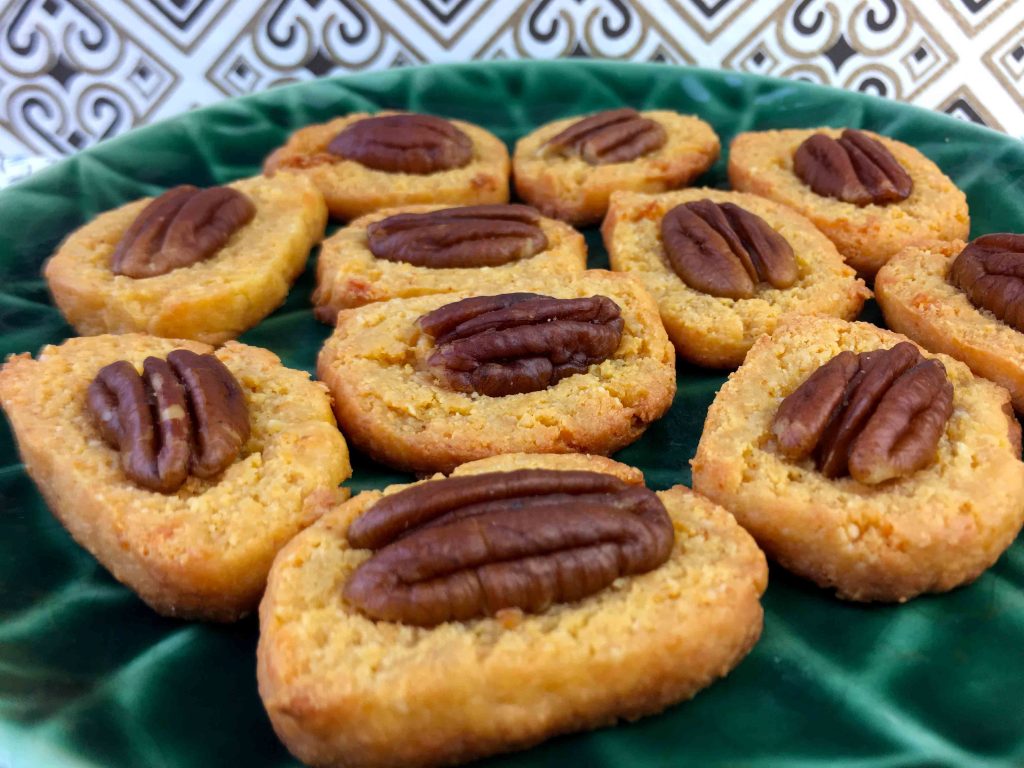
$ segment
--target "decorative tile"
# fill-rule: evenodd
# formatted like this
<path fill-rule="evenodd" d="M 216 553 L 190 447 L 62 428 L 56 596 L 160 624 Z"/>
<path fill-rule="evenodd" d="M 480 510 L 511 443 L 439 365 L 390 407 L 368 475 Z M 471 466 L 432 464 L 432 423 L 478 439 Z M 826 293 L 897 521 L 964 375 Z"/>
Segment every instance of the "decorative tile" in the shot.
<path fill-rule="evenodd" d="M 755 28 L 722 61 L 723 67 L 835 85 L 902 100 L 911 100 L 958 61 L 955 51 L 915 7 L 907 3 L 835 3 L 816 0 L 803 0 L 785 4 Z"/>
<path fill-rule="evenodd" d="M 530 58 L 592 57 L 688 64 L 799 79 L 858 90 L 925 106 L 1024 136 L 1024 2 L 1009 0 L 664 0 L 147 0 L 10 0 L 0 4 L 0 184 L 26 156 L 59 157 L 128 129 L 230 96 L 251 93 L 284 83 L 344 73 L 439 61 Z"/>
<path fill-rule="evenodd" d="M 984 107 L 982 101 L 965 85 L 953 92 L 944 102 L 939 105 L 938 109 L 956 118 L 998 129 L 1003 128 L 989 110 Z"/>
<path fill-rule="evenodd" d="M 175 87 L 179 77 L 164 61 L 97 8 L 77 0 L 17 0 L 0 17 L 0 56 L 4 78 L 0 85 L 0 122 L 6 139 L 0 151 L 7 153 L 7 143 L 44 156 L 66 155 L 146 121 L 163 96 Z"/>
<path fill-rule="evenodd" d="M 375 9 L 375 4 L 355 0 L 278 0 L 268 4 L 232 39 L 205 75 L 211 83 L 228 96 L 252 92 L 281 84 L 350 71 L 387 68 L 395 62 L 420 63 L 422 58 Z"/>

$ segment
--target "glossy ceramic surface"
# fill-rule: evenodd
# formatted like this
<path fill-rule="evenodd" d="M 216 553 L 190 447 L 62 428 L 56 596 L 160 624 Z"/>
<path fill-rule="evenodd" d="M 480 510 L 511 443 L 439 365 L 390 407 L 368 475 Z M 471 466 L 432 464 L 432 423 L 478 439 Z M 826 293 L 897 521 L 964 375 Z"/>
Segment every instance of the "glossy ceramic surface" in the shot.
<path fill-rule="evenodd" d="M 621 105 L 696 113 L 713 124 L 725 146 L 741 130 L 824 125 L 866 127 L 915 145 L 943 168 L 968 195 L 975 233 L 1024 229 L 1024 146 L 1008 137 L 897 103 L 796 83 L 681 68 L 572 61 L 450 66 L 399 70 L 288 87 L 203 109 L 99 145 L 0 193 L 0 353 L 35 351 L 72 333 L 48 298 L 39 267 L 63 236 L 104 210 L 183 182 L 210 185 L 258 173 L 262 158 L 298 127 L 352 111 L 399 107 L 481 123 L 508 142 L 551 119 Z M 847 604 L 772 567 L 763 639 L 733 674 L 687 702 L 640 722 L 556 739 L 529 752 L 493 758 L 489 766 L 807 766 L 823 764 L 862 767 L 1024 765 L 1024 548 L 1019 542 L 976 584 L 949 594 L 883 607 Z M 221 627 L 158 618 L 73 542 L 49 512 L 21 465 L 6 421 L 0 420 L 0 764 L 3 768 L 297 766 L 274 735 L 257 696 L 255 676 L 256 619 Z M 680 365 L 678 394 L 671 412 L 616 458 L 641 467 L 655 489 L 690 481 L 689 467 L 708 407 L 725 376 Z M 282 308 L 242 338 L 276 351 L 289 366 L 311 370 L 327 329 L 311 317 L 312 269 L 306 271 Z M 377 487 L 404 477 L 356 455 L 352 488 Z M 608 265 L 596 228 L 587 231 L 592 266 Z M 720 161 L 700 182 L 725 186 L 724 161 Z M 880 316 L 870 304 L 862 318 L 878 321 Z"/>

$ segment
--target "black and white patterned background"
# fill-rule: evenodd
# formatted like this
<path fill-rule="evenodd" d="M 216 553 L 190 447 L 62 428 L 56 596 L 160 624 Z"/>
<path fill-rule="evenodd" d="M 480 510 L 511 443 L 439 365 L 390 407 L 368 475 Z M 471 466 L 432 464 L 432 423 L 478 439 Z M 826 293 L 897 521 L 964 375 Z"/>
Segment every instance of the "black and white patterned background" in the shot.
<path fill-rule="evenodd" d="M 559 0 L 200 0 L 1 0 L 0 5 L 0 186 L 61 157 L 131 128 L 228 97 L 322 76 L 431 62 L 576 56 L 682 63 L 796 78 L 869 92 L 935 109 L 1024 137 L 1024 2 L 1009 0 Z"/>

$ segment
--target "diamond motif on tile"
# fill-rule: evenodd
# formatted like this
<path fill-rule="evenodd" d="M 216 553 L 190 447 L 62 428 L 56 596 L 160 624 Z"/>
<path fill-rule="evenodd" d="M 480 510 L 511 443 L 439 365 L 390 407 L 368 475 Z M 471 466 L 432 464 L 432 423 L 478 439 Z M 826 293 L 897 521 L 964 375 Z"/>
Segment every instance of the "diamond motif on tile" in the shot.
<path fill-rule="evenodd" d="M 836 42 L 829 48 L 825 50 L 823 55 L 827 58 L 832 65 L 833 68 L 837 73 L 844 63 L 857 54 L 856 50 L 852 48 L 844 35 L 840 35 Z"/>
<path fill-rule="evenodd" d="M 985 108 L 975 94 L 966 86 L 962 86 L 954 91 L 947 99 L 938 106 L 939 110 L 959 119 L 999 129 L 1003 128 L 990 111 Z"/>

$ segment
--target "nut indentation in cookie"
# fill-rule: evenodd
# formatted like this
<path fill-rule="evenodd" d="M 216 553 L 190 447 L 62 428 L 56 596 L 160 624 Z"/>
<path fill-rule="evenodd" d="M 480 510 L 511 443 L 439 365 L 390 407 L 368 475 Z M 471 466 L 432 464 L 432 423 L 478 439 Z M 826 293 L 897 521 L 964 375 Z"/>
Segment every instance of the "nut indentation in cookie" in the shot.
<path fill-rule="evenodd" d="M 393 173 L 426 174 L 463 167 L 471 161 L 473 156 L 473 141 L 461 130 L 447 120 L 431 115 L 409 113 L 366 118 L 352 123 L 342 130 L 327 146 L 327 151 L 334 155 L 357 162 L 369 168 Z"/>
<path fill-rule="evenodd" d="M 679 204 L 669 211 L 661 220 L 661 237 L 669 263 L 678 276 L 690 287 L 712 296 L 736 299 L 753 298 L 758 284 L 765 281 L 775 288 L 784 289 L 794 285 L 799 275 L 794 253 L 788 241 L 758 216 L 732 203 L 717 204 L 708 199 Z"/>
<path fill-rule="evenodd" d="M 540 215 L 534 208 L 523 205 L 481 205 L 445 209 L 423 213 L 400 213 L 370 224 L 367 228 L 368 247 L 376 258 L 432 268 L 452 268 L 496 266 L 533 256 L 547 248 L 548 240 L 540 226 Z"/>
<path fill-rule="evenodd" d="M 181 185 L 165 192 L 150 202 L 127 229 L 114 250 L 111 267 L 114 274 L 137 278 L 146 278 L 165 274 L 173 270 L 200 262 L 211 257 L 224 246 L 233 234 L 252 220 L 257 209 L 247 195 L 228 187 L 216 187 L 201 189 L 191 185 Z"/>
<path fill-rule="evenodd" d="M 628 162 L 658 149 L 667 142 L 667 133 L 659 123 L 643 116 L 631 107 L 604 111 L 578 121 L 545 142 L 543 149 L 550 154 L 565 156 L 577 156 L 592 165 Z"/>
<path fill-rule="evenodd" d="M 813 134 L 799 146 L 794 156 L 794 173 L 817 194 L 861 206 L 872 204 L 883 205 L 906 199 L 912 192 L 913 182 L 908 173 L 885 146 L 862 131 L 846 128 L 838 140 L 821 133 Z"/>
<path fill-rule="evenodd" d="M 455 477 L 421 483 L 381 499 L 348 528 L 350 546 L 377 550 L 352 573 L 344 587 L 344 598 L 371 618 L 422 626 L 495 615 L 499 610 L 514 608 L 539 613 L 555 603 L 577 601 L 606 587 L 619 577 L 651 571 L 669 559 L 674 541 L 674 529 L 662 502 L 653 491 L 598 472 L 529 469 Z"/>
<path fill-rule="evenodd" d="M 117 361 L 101 369 L 87 390 L 88 408 L 106 442 L 120 451 L 122 468 L 127 476 L 145 489 L 171 494 L 183 484 L 190 473 L 201 478 L 213 478 L 233 463 L 251 434 L 247 402 L 238 382 L 222 362 L 210 354 L 200 355 L 187 350 L 173 350 L 165 359 L 150 357 L 144 361 L 142 375 L 127 361 Z"/>
<path fill-rule="evenodd" d="M 1001 321 L 1019 331 L 1024 332 L 1024 235 L 1005 233 L 994 233 L 979 237 L 967 245 L 954 261 L 949 274 L 950 282 L 963 291 L 974 306 L 990 311 Z"/>
<path fill-rule="evenodd" d="M 561 299 L 530 293 L 513 293 L 494 296 L 468 298 L 446 305 L 418 318 L 419 327 L 435 339 L 436 346 L 427 359 L 427 366 L 436 378 L 454 390 L 492 396 L 501 396 L 541 390 L 569 376 L 587 371 L 589 367 L 610 357 L 619 346 L 624 325 L 619 306 L 604 295 L 573 299 Z"/>
<path fill-rule="evenodd" d="M 953 409 L 953 388 L 940 361 L 923 358 L 915 346 L 903 341 L 892 348 L 856 354 L 846 350 L 825 363 L 781 403 L 770 428 L 781 454 L 797 460 L 813 455 L 818 469 L 830 479 L 849 475 L 860 482 L 874 484 L 911 474 L 929 465 L 935 457 L 939 440 Z"/>

